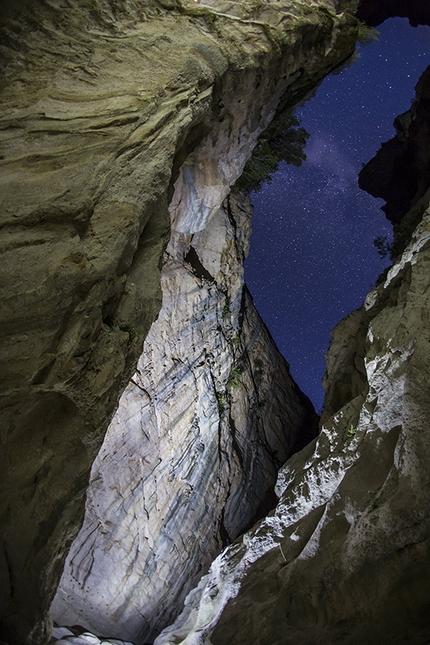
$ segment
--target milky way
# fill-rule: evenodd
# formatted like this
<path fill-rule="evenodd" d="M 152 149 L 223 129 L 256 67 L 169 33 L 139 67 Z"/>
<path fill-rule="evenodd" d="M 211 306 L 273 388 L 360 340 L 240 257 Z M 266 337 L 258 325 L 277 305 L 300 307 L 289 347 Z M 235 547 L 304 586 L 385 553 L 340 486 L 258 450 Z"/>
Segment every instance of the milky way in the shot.
<path fill-rule="evenodd" d="M 367 292 L 388 262 L 379 257 L 373 243 L 375 236 L 391 236 L 391 226 L 379 209 L 384 202 L 372 198 L 358 188 L 357 175 L 363 164 L 373 156 L 382 143 L 394 136 L 393 119 L 409 108 L 419 74 L 430 64 L 430 27 L 411 28 L 406 19 L 390 19 L 379 27 L 379 41 L 359 48 L 360 57 L 357 62 L 340 73 L 326 78 L 314 97 L 296 111 L 301 123 L 311 135 L 306 149 L 307 161 L 299 168 L 282 163 L 270 182 L 251 195 L 254 206 L 253 231 L 250 256 L 246 263 L 246 280 L 258 309 L 269 328 L 280 350 L 290 364 L 293 377 L 319 410 L 323 401 L 322 378 L 325 367 L 324 355 L 330 340 L 330 331 L 343 316 L 360 306 Z"/>

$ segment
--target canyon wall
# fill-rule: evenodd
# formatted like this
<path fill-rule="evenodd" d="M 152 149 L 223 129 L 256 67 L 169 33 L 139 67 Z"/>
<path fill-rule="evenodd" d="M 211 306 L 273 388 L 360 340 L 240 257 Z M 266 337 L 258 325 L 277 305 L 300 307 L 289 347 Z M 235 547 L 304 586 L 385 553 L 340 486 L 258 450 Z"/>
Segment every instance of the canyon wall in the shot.
<path fill-rule="evenodd" d="M 1 394 L 2 434 L 0 596 L 1 638 L 10 643 L 44 643 L 50 634 L 49 609 L 67 552 L 83 518 L 85 493 L 92 465 L 121 394 L 132 376 L 145 338 L 161 307 L 160 261 L 169 237 L 171 214 L 174 230 L 185 236 L 200 233 L 216 214 L 263 130 L 272 118 L 280 99 L 291 105 L 305 95 L 325 74 L 352 53 L 357 22 L 333 0 L 242 2 L 215 0 L 204 3 L 147 0 L 138 4 L 114 0 L 68 2 L 60 0 L 4 2 L 1 18 L 2 113 L 0 142 L 2 231 Z M 201 267 L 190 246 L 184 261 L 198 273 Z M 226 530 L 230 536 L 241 529 L 232 512 Z M 241 468 L 235 464 L 233 479 L 241 478 Z M 192 494 L 186 481 L 181 495 Z M 259 504 L 250 504 L 250 520 Z M 253 341 L 242 338 L 243 349 Z"/>
<path fill-rule="evenodd" d="M 287 365 L 278 352 L 243 285 L 243 262 L 250 231 L 251 206 L 247 198 L 230 195 L 223 207 L 212 217 L 203 231 L 189 235 L 172 231 L 162 270 L 163 306 L 147 337 L 135 373 L 125 391 L 92 470 L 84 524 L 71 549 L 51 612 L 55 621 L 62 625 L 81 624 L 95 632 L 137 642 L 151 641 L 177 614 L 178 607 L 220 550 L 271 509 L 277 503 L 273 491 L 278 470 L 295 449 L 317 435 L 317 418 L 311 405 L 292 382 Z"/>
<path fill-rule="evenodd" d="M 182 615 L 156 639 L 155 645 L 246 645 L 252 641 L 262 645 L 320 645 L 368 643 L 374 645 L 408 642 L 414 645 L 426 645 L 430 640 L 430 408 L 428 393 L 428 370 L 430 363 L 430 205 L 430 179 L 427 175 L 427 191 L 411 195 L 413 206 L 396 229 L 396 237 L 410 240 L 378 286 L 370 292 L 361 308 L 347 316 L 333 331 L 324 380 L 326 394 L 320 436 L 286 463 L 279 473 L 276 491 L 280 499 L 275 510 L 226 550 L 213 563 L 209 572 L 187 598 Z M 425 165 L 419 163 L 428 135 L 429 118 L 425 119 L 429 77 L 426 71 L 417 86 L 417 100 L 400 121 L 411 126 L 402 129 L 404 145 L 417 152 L 416 186 L 423 180 Z M 372 173 L 375 189 L 377 175 L 386 180 L 389 174 L 383 149 L 362 173 Z M 395 191 L 388 205 L 388 211 L 397 204 Z"/>
<path fill-rule="evenodd" d="M 209 573 L 188 596 L 183 614 L 155 640 L 156 645 L 179 644 L 246 645 L 252 641 L 264 645 L 301 645 L 341 643 L 345 645 L 407 642 L 418 645 L 430 642 L 430 464 L 428 372 L 430 361 L 429 276 L 430 246 L 430 211 L 427 193 L 425 214 L 406 250 L 390 270 L 383 284 L 369 294 L 362 308 L 346 317 L 335 329 L 327 360 L 327 410 L 319 438 L 289 460 L 278 476 L 277 491 L 280 499 L 275 511 L 221 554 L 212 565 Z"/>

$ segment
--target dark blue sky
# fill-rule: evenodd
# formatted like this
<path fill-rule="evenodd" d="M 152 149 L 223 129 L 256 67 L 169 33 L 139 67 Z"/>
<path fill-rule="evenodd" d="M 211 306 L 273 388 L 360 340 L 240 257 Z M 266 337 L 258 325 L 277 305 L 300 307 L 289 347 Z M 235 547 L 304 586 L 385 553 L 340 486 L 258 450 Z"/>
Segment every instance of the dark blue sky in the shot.
<path fill-rule="evenodd" d="M 391 226 L 379 209 L 384 202 L 371 197 L 358 188 L 357 175 L 363 163 L 369 160 L 384 142 L 394 136 L 393 119 L 409 108 L 418 77 L 430 63 L 430 27 L 412 28 L 406 19 L 389 19 L 379 27 L 379 42 L 359 47 L 360 57 L 356 63 L 339 74 L 327 77 L 313 98 L 297 111 L 297 116 L 310 135 L 306 149 L 307 161 L 299 168 L 282 163 L 270 182 L 252 196 L 254 211 L 250 258 L 246 261 L 245 277 L 257 307 L 281 351 L 290 364 L 293 376 L 303 391 L 312 399 L 317 410 L 321 409 L 323 400 L 322 379 L 325 368 L 324 354 L 330 341 L 330 331 L 347 313 L 359 307 L 370 288 L 388 262 L 380 259 L 373 245 L 374 238 L 379 235 L 391 236 Z"/>

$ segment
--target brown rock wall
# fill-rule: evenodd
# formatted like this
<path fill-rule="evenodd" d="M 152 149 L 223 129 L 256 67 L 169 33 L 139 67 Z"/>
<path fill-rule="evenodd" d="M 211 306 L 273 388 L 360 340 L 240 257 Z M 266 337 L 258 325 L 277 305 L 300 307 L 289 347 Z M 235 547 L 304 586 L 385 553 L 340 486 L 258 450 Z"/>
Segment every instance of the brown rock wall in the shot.
<path fill-rule="evenodd" d="M 352 51 L 355 21 L 336 13 L 335 5 L 316 2 L 269 2 L 264 7 L 254 3 L 212 2 L 206 7 L 190 2 L 143 2 L 138 5 L 113 0 L 81 0 L 73 5 L 56 0 L 21 1 L 5 4 L 2 14 L 2 112 L 0 123 L 2 285 L 1 356 L 2 391 L 1 402 L 3 460 L 1 506 L 2 547 L 0 569 L 2 638 L 12 643 L 42 643 L 49 634 L 48 610 L 66 552 L 82 518 L 84 494 L 89 471 L 121 393 L 133 371 L 145 336 L 160 307 L 159 263 L 169 231 L 168 209 L 179 167 L 221 115 L 218 102 L 227 70 L 239 79 L 246 69 L 254 80 L 261 69 L 267 93 L 259 92 L 246 117 L 256 136 L 271 116 L 259 112 L 271 100 L 272 106 L 291 80 L 296 90 L 311 85 Z"/>

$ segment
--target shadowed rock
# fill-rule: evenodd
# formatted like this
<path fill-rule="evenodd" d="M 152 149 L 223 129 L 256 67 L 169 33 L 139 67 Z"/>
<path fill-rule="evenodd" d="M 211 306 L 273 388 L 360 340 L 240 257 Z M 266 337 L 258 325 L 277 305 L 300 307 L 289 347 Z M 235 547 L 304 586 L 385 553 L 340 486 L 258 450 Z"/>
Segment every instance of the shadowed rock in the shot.
<path fill-rule="evenodd" d="M 2 433 L 0 595 L 1 638 L 11 643 L 43 643 L 49 638 L 50 622 L 48 612 L 70 544 L 83 518 L 84 497 L 91 467 L 121 394 L 134 371 L 144 339 L 161 306 L 160 261 L 167 242 L 170 223 L 168 205 L 186 204 L 194 187 L 192 209 L 179 209 L 172 219 L 180 231 L 188 233 L 189 214 L 202 230 L 209 216 L 216 212 L 246 161 L 261 130 L 266 127 L 286 89 L 299 100 L 326 72 L 351 54 L 356 31 L 355 20 L 314 0 L 256 3 L 219 1 L 206 6 L 194 2 L 81 0 L 65 7 L 60 0 L 4 3 L 1 16 L 2 115 L 0 119 L 2 294 L 0 358 Z M 226 140 L 231 155 L 219 166 L 218 155 Z M 198 147 L 199 153 L 186 162 Z"/>
<path fill-rule="evenodd" d="M 388 203 L 382 208 L 390 222 L 399 223 L 412 206 L 420 200 L 429 188 L 430 166 L 430 67 L 421 76 L 416 87 L 416 98 L 410 110 L 396 118 L 394 125 L 397 132 L 395 137 L 382 145 L 375 157 L 359 172 L 359 186 L 375 197 L 383 198 Z"/>
<path fill-rule="evenodd" d="M 377 26 L 390 17 L 407 17 L 412 26 L 425 25 L 430 25 L 430 7 L 427 1 L 419 0 L 360 0 L 357 16 L 359 19 L 364 21 L 371 26 Z"/>

